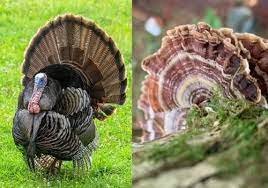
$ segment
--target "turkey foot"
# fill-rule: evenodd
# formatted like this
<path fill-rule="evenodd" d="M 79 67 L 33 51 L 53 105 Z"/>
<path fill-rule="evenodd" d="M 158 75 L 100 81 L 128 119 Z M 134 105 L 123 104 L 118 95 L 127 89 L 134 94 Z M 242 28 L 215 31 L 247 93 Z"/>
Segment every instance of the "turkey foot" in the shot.
<path fill-rule="evenodd" d="M 48 169 L 48 173 L 54 175 L 58 174 L 60 172 L 62 161 L 55 158 L 51 164 Z"/>

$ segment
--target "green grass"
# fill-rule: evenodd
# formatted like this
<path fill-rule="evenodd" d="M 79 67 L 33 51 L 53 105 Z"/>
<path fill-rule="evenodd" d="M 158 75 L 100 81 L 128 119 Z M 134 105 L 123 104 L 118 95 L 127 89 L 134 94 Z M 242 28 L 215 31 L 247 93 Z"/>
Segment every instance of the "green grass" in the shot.
<path fill-rule="evenodd" d="M 132 123 L 131 116 L 131 85 L 132 81 L 131 64 L 131 35 L 131 0 L 105 0 L 101 1 L 95 0 L 60 1 L 46 0 L 35 1 L 31 0 L 19 1 L 21 0 L 1 0 L 0 5 L 0 115 L 0 187 L 104 187 L 131 187 L 131 127 Z M 100 148 L 94 153 L 93 160 L 93 166 L 89 174 L 82 177 L 73 177 L 71 164 L 67 164 L 59 176 L 53 177 L 45 177 L 44 175 L 31 173 L 26 166 L 19 151 L 15 147 L 11 133 L 12 127 L 12 121 L 16 108 L 18 95 L 22 88 L 20 80 L 22 76 L 21 71 L 21 67 L 24 51 L 33 35 L 34 35 L 38 28 L 45 24 L 47 20 L 51 19 L 58 15 L 58 14 L 69 13 L 82 15 L 93 20 L 109 34 L 116 42 L 124 57 L 126 62 L 128 77 L 128 84 L 127 101 L 125 105 L 119 107 L 116 114 L 104 122 L 96 122 L 100 135 Z"/>

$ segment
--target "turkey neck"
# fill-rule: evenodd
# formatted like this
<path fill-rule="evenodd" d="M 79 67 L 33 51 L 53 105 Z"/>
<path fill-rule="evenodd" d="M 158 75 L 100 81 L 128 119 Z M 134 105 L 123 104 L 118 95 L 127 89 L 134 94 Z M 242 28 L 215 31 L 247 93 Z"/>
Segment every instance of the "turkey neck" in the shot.
<path fill-rule="evenodd" d="M 35 83 L 34 86 L 33 92 L 31 98 L 29 102 L 28 110 L 32 113 L 39 113 L 40 111 L 39 101 L 40 101 L 42 94 L 44 90 L 44 87 L 37 87 Z"/>
<path fill-rule="evenodd" d="M 31 98 L 32 101 L 38 103 L 39 103 L 41 96 L 43 92 L 44 88 L 38 88 L 37 90 L 36 84 L 34 87 L 33 94 Z"/>

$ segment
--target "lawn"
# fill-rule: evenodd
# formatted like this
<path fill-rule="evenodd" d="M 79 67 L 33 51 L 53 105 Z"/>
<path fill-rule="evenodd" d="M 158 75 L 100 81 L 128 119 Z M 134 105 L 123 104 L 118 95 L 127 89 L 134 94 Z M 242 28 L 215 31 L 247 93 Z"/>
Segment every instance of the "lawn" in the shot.
<path fill-rule="evenodd" d="M 131 106 L 132 92 L 131 87 L 132 83 L 131 62 L 132 37 L 131 8 L 131 0 L 105 0 L 101 1 L 93 0 L 60 1 L 46 0 L 35 1 L 31 0 L 19 1 L 21 0 L 1 0 L 0 5 L 0 112 L 0 187 L 103 187 L 131 187 L 131 168 L 132 164 L 131 149 L 131 141 L 132 111 Z M 54 177 L 50 177 L 40 174 L 31 173 L 22 159 L 22 156 L 15 146 L 13 140 L 11 132 L 13 116 L 16 110 L 17 102 L 17 98 L 22 88 L 21 83 L 22 74 L 21 71 L 21 66 L 23 59 L 24 51 L 30 40 L 37 30 L 49 20 L 62 13 L 70 13 L 82 15 L 93 20 L 109 34 L 116 42 L 124 57 L 126 63 L 128 78 L 127 103 L 123 106 L 119 106 L 117 113 L 104 122 L 96 121 L 97 126 L 100 134 L 100 148 L 94 153 L 93 160 L 93 166 L 89 174 L 79 177 L 73 176 L 71 163 L 64 165 L 60 175 Z"/>

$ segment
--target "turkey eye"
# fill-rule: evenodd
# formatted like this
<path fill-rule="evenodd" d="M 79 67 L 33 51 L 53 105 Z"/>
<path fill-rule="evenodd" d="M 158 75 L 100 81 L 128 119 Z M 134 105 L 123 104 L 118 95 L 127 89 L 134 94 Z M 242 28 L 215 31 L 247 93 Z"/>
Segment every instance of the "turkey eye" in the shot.
<path fill-rule="evenodd" d="M 41 79 L 36 80 L 35 84 L 40 85 L 38 86 L 42 86 L 44 84 L 44 80 L 40 78 Z"/>

